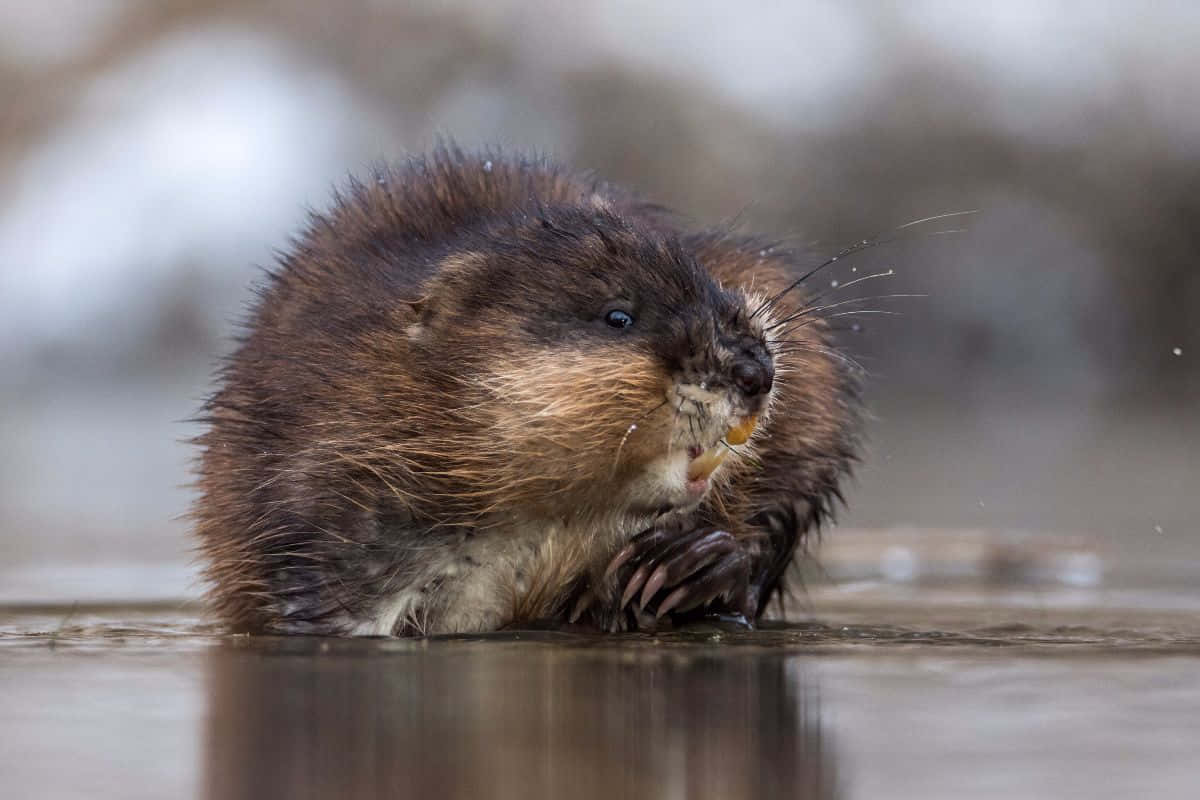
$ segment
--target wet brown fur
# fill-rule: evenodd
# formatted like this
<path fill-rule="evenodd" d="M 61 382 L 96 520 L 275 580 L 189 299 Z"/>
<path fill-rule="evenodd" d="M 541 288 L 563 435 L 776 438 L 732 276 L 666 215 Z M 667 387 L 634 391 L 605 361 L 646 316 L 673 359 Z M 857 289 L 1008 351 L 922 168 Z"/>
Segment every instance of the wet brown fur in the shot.
<path fill-rule="evenodd" d="M 665 213 L 616 188 L 541 161 L 462 153 L 451 147 L 352 184 L 327 215 L 315 215 L 263 287 L 239 347 L 220 372 L 220 388 L 205 407 L 195 525 L 216 611 L 234 630 L 340 633 L 399 587 L 419 582 L 432 599 L 450 576 L 422 579 L 423 552 L 452 552 L 480 536 L 508 536 L 512 521 L 554 516 L 604 521 L 607 505 L 635 484 L 642 468 L 660 454 L 676 418 L 661 402 L 673 370 L 651 353 L 600 333 L 575 336 L 567 315 L 536 330 L 525 309 L 549 307 L 568 288 L 539 262 L 579 274 L 579 293 L 607 291 L 605 264 L 661 263 L 648 287 L 696 264 L 755 312 L 747 297 L 768 298 L 792 283 L 802 265 L 794 254 L 727 231 L 688 232 Z M 855 378 L 831 345 L 825 324 L 817 318 L 770 345 L 777 369 L 770 407 L 750 445 L 718 471 L 710 497 L 687 519 L 730 530 L 754 552 L 762 608 L 803 536 L 827 514 L 856 448 L 857 396 Z M 612 601 L 613 588 L 603 586 L 603 568 L 619 542 L 557 541 L 543 542 L 512 592 L 509 623 L 564 616 L 583 585 L 595 588 L 596 602 Z M 803 308 L 804 296 L 796 290 L 763 311 L 763 319 L 780 319 Z M 421 619 L 401 619 L 393 633 L 423 633 Z"/>

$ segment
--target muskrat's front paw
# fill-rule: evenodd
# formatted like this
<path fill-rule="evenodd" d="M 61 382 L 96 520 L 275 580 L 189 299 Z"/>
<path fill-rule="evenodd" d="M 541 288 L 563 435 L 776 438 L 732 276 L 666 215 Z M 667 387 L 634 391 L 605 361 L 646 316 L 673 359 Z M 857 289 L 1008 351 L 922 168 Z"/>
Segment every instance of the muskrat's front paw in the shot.
<path fill-rule="evenodd" d="M 622 592 L 619 607 L 624 611 L 637 596 L 636 604 L 628 610 L 637 620 L 652 622 L 669 613 L 680 614 L 707 605 L 720 598 L 719 611 L 753 617 L 753 609 L 749 599 L 750 559 L 742 543 L 726 531 L 703 528 L 685 533 L 652 529 L 637 536 L 615 556 L 606 573 L 609 577 L 632 570 Z"/>

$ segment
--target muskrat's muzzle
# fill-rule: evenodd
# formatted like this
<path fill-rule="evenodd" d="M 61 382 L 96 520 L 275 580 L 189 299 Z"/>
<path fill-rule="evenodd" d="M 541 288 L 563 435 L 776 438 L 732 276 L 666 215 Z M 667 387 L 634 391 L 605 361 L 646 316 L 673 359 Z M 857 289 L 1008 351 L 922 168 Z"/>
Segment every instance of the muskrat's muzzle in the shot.
<path fill-rule="evenodd" d="M 733 383 L 747 399 L 755 399 L 769 392 L 772 387 L 774 378 L 774 366 L 772 357 L 761 344 L 755 343 L 754 345 L 744 348 L 732 365 L 731 374 Z"/>

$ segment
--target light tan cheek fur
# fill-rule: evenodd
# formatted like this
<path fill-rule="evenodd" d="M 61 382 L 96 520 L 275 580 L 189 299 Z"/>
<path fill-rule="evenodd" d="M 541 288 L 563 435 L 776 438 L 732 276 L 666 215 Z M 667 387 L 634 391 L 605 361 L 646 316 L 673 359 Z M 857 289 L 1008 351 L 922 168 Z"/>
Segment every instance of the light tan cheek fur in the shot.
<path fill-rule="evenodd" d="M 538 351 L 513 360 L 485 381 L 489 391 L 498 402 L 496 420 L 498 437 L 506 441 L 527 443 L 523 451 L 537 453 L 547 449 L 574 453 L 586 460 L 613 454 L 625 439 L 624 458 L 633 459 L 638 448 L 632 440 L 644 437 L 625 437 L 630 425 L 642 418 L 637 430 L 648 433 L 659 421 L 645 419 L 647 413 L 662 401 L 666 379 L 655 360 L 620 347 L 586 351 Z"/>

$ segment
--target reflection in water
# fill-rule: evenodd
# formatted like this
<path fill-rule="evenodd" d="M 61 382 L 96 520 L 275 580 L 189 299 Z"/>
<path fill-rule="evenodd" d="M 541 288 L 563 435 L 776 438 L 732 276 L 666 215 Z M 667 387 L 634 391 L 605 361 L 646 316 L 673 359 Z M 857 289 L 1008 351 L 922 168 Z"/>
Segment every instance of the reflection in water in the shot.
<path fill-rule="evenodd" d="M 228 640 L 209 654 L 209 708 L 205 758 L 205 793 L 212 798 L 437 797 L 648 797 L 711 798 L 837 797 L 832 751 L 821 733 L 815 686 L 795 658 L 738 648 L 696 650 L 631 640 L 628 647 L 564 646 L 562 639 L 524 635 L 470 640 L 427 641 Z"/>

